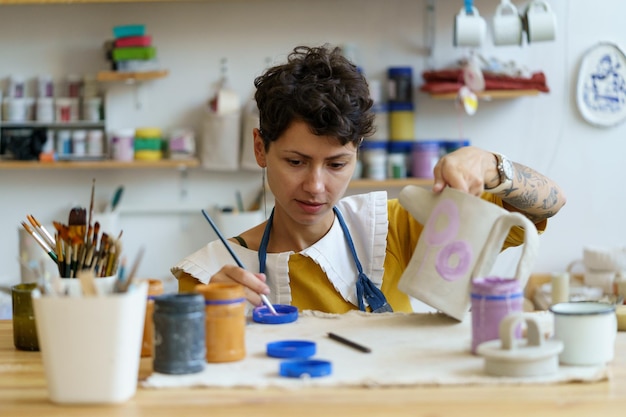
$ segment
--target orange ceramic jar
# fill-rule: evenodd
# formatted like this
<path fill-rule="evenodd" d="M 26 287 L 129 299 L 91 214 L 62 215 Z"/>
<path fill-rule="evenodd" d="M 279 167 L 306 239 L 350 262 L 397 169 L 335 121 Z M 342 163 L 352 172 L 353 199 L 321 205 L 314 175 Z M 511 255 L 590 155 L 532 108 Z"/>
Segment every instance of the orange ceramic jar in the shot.
<path fill-rule="evenodd" d="M 246 324 L 245 309 L 246 300 L 243 286 L 237 284 L 214 283 L 196 285 L 195 290 L 205 297 L 206 342 L 206 361 L 210 363 L 239 361 L 245 357 L 245 328 Z"/>
<path fill-rule="evenodd" d="M 145 316 L 143 334 L 141 352 L 141 357 L 152 357 L 154 350 L 154 324 L 153 320 L 154 306 L 154 297 L 163 294 L 163 284 L 161 280 L 155 279 L 148 279 L 148 295 Z"/>

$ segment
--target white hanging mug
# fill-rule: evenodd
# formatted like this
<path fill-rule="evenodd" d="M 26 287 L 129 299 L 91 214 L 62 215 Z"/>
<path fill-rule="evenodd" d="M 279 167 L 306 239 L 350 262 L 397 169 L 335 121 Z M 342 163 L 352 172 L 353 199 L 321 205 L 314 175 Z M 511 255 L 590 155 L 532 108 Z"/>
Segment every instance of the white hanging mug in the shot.
<path fill-rule="evenodd" d="M 529 43 L 554 40 L 556 36 L 556 16 L 547 2 L 543 0 L 532 0 L 527 7 L 524 17 L 527 35 L 527 39 Z"/>
<path fill-rule="evenodd" d="M 494 263 L 511 228 L 517 226 L 524 228 L 524 245 L 514 278 L 520 280 L 520 287 L 524 287 L 530 275 L 538 248 L 538 234 L 535 225 L 521 213 L 511 212 L 480 198 L 448 187 L 438 194 L 419 186 L 407 186 L 399 193 L 399 201 L 418 222 L 422 223 L 424 227 L 411 259 L 399 282 L 398 287 L 403 292 L 460 321 L 464 318 L 470 306 L 470 295 L 472 282 L 475 278 L 488 276 Z"/>
<path fill-rule="evenodd" d="M 471 13 L 467 13 L 466 9 L 463 7 L 455 17 L 454 32 L 454 46 L 480 47 L 483 43 L 486 33 L 486 22 L 480 15 L 477 9 L 474 6 Z"/>
<path fill-rule="evenodd" d="M 523 23 L 516 7 L 508 0 L 502 0 L 500 4 L 497 7 L 493 19 L 493 33 L 494 43 L 496 46 L 515 45 L 522 45 Z"/>

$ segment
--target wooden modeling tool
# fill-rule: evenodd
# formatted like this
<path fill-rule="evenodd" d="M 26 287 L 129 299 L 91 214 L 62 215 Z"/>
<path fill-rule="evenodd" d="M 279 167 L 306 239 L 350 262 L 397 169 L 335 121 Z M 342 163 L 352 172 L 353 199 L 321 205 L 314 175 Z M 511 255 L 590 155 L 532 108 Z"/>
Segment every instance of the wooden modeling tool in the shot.
<path fill-rule="evenodd" d="M 246 269 L 243 264 L 234 252 L 228 242 L 219 230 L 218 228 L 206 211 L 202 208 L 202 213 L 226 248 L 239 267 L 243 269 Z M 274 316 L 278 314 L 269 300 L 264 294 L 259 294 L 263 302 Z"/>

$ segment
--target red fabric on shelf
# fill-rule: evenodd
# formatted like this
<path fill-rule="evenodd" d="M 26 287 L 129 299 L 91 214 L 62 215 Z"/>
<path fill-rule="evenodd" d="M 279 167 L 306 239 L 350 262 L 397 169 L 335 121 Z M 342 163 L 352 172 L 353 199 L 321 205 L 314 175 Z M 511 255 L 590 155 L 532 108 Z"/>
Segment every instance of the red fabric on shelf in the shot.
<path fill-rule="evenodd" d="M 549 92 L 549 87 L 547 86 L 545 74 L 542 72 L 535 72 L 529 78 L 523 77 L 514 77 L 506 75 L 488 72 L 483 72 L 485 83 L 485 90 L 537 90 L 545 93 Z M 462 69 L 443 69 L 441 70 L 424 71 L 422 75 L 426 83 L 421 86 L 421 91 L 432 93 L 445 93 L 456 92 L 464 85 Z"/>

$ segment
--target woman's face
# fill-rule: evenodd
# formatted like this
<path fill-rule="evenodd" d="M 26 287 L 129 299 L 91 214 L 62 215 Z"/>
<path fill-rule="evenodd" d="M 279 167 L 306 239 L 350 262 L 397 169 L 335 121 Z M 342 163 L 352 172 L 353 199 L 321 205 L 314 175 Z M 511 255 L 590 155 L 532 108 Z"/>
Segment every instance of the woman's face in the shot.
<path fill-rule="evenodd" d="M 357 149 L 351 142 L 343 147 L 335 137 L 317 136 L 311 133 L 306 123 L 296 120 L 277 140 L 271 143 L 266 153 L 259 132 L 255 128 L 255 153 L 257 161 L 261 167 L 266 167 L 268 184 L 276 200 L 276 210 L 283 212 L 295 222 L 304 225 L 314 225 L 329 215 L 338 199 L 344 195 L 354 170 L 357 156 Z"/>

